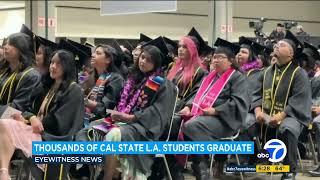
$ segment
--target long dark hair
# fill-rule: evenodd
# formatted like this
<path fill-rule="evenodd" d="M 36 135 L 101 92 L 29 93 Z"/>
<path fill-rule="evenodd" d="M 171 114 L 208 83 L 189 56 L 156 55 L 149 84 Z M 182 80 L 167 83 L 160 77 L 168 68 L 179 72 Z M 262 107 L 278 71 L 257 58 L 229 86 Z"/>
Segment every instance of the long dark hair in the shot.
<path fill-rule="evenodd" d="M 231 67 L 235 69 L 235 70 L 239 70 L 239 65 L 236 61 L 235 59 L 235 55 L 229 48 L 223 47 L 219 47 L 215 50 L 215 54 L 225 54 L 230 62 L 231 62 Z"/>
<path fill-rule="evenodd" d="M 52 56 L 52 55 L 54 51 L 51 47 L 46 46 L 42 45 L 40 45 L 39 49 L 42 49 L 43 53 L 43 63 L 44 69 L 45 67 L 47 71 L 48 70 L 46 74 L 42 75 L 42 82 L 46 83 L 46 81 L 50 81 L 50 75 L 49 68 Z"/>
<path fill-rule="evenodd" d="M 43 56 L 44 60 L 43 63 L 44 67 L 49 68 L 51 60 L 50 58 L 52 55 L 52 54 L 54 51 L 52 48 L 47 46 L 41 45 L 40 47 L 43 51 Z"/>
<path fill-rule="evenodd" d="M 106 70 L 109 72 L 113 72 L 117 73 L 121 75 L 123 75 L 123 74 L 120 70 L 121 64 L 122 66 L 122 61 L 121 56 L 117 51 L 117 50 L 112 47 L 108 45 L 103 44 L 99 44 L 101 45 L 96 46 L 95 50 L 100 47 L 102 48 L 104 53 L 107 59 L 107 57 L 109 57 L 111 58 L 111 62 Z M 97 79 L 99 78 L 97 73 L 95 69 L 94 71 L 94 75 L 95 79 Z"/>
<path fill-rule="evenodd" d="M 7 44 L 12 46 L 19 50 L 19 60 L 20 64 L 18 67 L 18 71 L 22 71 L 33 64 L 34 64 L 35 60 L 35 55 L 33 51 L 32 53 L 32 39 L 27 35 L 23 33 L 16 33 L 9 35 L 6 41 Z M 5 62 L 1 68 L 0 66 L 0 71 L 1 71 L 8 68 L 9 67 L 9 63 L 7 62 Z"/>
<path fill-rule="evenodd" d="M 71 52 L 64 50 L 58 50 L 54 52 L 53 51 L 51 58 L 51 60 L 53 56 L 57 54 L 58 56 L 63 69 L 63 81 L 59 89 L 63 91 L 67 89 L 71 82 L 75 81 L 76 77 L 75 61 L 75 57 L 74 56 Z M 44 85 L 47 85 L 49 87 L 53 86 L 54 80 L 50 78 L 52 80 L 50 80 Z"/>
<path fill-rule="evenodd" d="M 156 47 L 152 45 L 147 45 L 142 48 L 142 51 L 139 57 L 139 59 L 143 51 L 144 52 L 148 52 L 146 53 L 150 54 L 152 63 L 154 64 L 154 69 L 149 73 L 153 73 L 157 71 L 158 71 L 159 75 L 161 74 L 160 69 L 161 71 L 162 58 L 161 51 Z M 138 61 L 136 64 L 135 63 L 131 69 L 130 67 L 129 73 L 129 77 L 133 78 L 137 83 L 141 82 L 145 79 L 148 74 L 147 75 L 140 70 L 139 68 Z"/>

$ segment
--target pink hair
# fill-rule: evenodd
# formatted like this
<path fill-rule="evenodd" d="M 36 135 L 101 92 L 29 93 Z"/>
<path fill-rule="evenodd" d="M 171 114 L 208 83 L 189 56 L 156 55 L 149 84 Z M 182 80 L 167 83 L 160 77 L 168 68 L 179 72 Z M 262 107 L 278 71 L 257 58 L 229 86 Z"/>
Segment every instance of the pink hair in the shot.
<path fill-rule="evenodd" d="M 186 36 L 185 36 L 180 39 L 180 42 L 183 42 L 186 46 L 188 50 L 190 57 L 189 59 L 182 59 L 178 58 L 177 61 L 173 67 L 172 67 L 167 76 L 168 79 L 172 81 L 180 69 L 183 68 L 182 79 L 182 84 L 185 89 L 191 80 L 193 75 L 194 74 L 197 67 L 202 66 L 201 60 L 198 54 L 197 48 L 194 42 L 190 37 Z"/>

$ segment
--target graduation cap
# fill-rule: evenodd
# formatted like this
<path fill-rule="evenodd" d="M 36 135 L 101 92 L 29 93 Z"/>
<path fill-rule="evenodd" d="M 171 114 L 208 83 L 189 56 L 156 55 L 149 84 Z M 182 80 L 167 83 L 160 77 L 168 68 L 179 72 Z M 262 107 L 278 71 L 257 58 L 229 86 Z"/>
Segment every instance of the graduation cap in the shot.
<path fill-rule="evenodd" d="M 124 62 L 128 62 L 129 60 L 125 55 L 125 54 L 120 46 L 119 42 L 115 39 L 113 39 L 111 44 L 111 48 L 112 47 L 114 48 L 116 52 L 114 52 L 113 56 L 117 56 L 118 57 L 113 57 L 117 59 L 114 59 L 114 63 L 115 63 L 117 67 L 120 67 L 123 61 Z"/>
<path fill-rule="evenodd" d="M 196 38 L 198 42 L 198 54 L 201 55 L 205 55 L 211 52 L 211 47 L 206 44 L 206 43 L 197 30 L 193 27 L 191 27 L 193 28 L 189 31 L 188 36 L 192 36 Z"/>
<path fill-rule="evenodd" d="M 303 53 L 309 55 L 315 59 L 316 60 L 320 60 L 320 55 L 317 48 L 314 46 L 306 42 L 304 42 L 304 47 L 305 47 L 303 51 Z"/>
<path fill-rule="evenodd" d="M 167 66 L 170 62 L 171 64 L 172 59 L 168 57 L 168 54 L 169 52 L 166 45 L 164 40 L 163 37 L 159 36 L 159 37 L 155 39 L 150 41 L 142 46 L 142 48 L 146 46 L 151 45 L 156 47 L 160 50 L 163 57 L 162 66 Z"/>
<path fill-rule="evenodd" d="M 20 30 L 20 32 L 25 34 L 29 36 L 33 42 L 32 45 L 32 51 L 36 53 L 39 47 L 40 47 L 40 43 L 36 35 L 24 24 L 22 24 L 22 26 Z"/>
<path fill-rule="evenodd" d="M 230 49 L 235 55 L 239 52 L 240 48 L 241 47 L 237 45 L 223 39 L 219 38 L 218 37 L 214 44 L 214 46 L 221 47 L 225 47 Z"/>
<path fill-rule="evenodd" d="M 55 43 L 42 37 L 38 36 L 37 37 L 37 38 L 40 44 L 44 46 L 49 47 L 53 50 L 58 49 L 58 44 Z"/>
<path fill-rule="evenodd" d="M 255 55 L 263 54 L 266 49 L 266 47 L 258 43 L 247 38 L 243 36 L 242 36 L 240 37 L 239 38 L 239 43 L 240 45 L 245 44 L 250 46 L 251 48 L 251 49 Z"/>
<path fill-rule="evenodd" d="M 123 51 L 121 47 L 120 46 L 120 45 L 116 39 L 113 39 L 111 45 L 117 52 L 118 50 L 118 53 L 123 53 Z"/>
<path fill-rule="evenodd" d="M 86 63 L 91 56 L 91 48 L 76 42 L 68 39 L 66 40 L 62 40 L 64 39 L 60 40 L 58 47 L 60 49 L 64 49 L 69 51 L 73 53 L 75 57 L 79 64 L 77 64 L 81 67 Z"/>
<path fill-rule="evenodd" d="M 124 47 L 125 46 L 131 53 L 134 49 L 134 46 L 128 41 L 126 39 Z"/>
<path fill-rule="evenodd" d="M 202 57 L 204 55 L 214 54 L 215 50 L 216 49 L 207 45 L 202 49 L 202 55 L 201 53 Z"/>
<path fill-rule="evenodd" d="M 273 49 L 267 46 L 264 46 L 263 53 L 265 56 L 270 56 L 273 51 Z"/>
<path fill-rule="evenodd" d="M 149 37 L 141 33 L 140 32 L 140 36 L 139 43 L 144 43 L 142 42 L 146 43 L 152 40 L 153 39 Z"/>
<path fill-rule="evenodd" d="M 95 46 L 93 44 L 86 41 L 84 44 L 84 45 L 92 48 L 93 47 Z"/>
<path fill-rule="evenodd" d="M 94 53 L 95 49 L 95 46 L 93 44 L 86 41 L 84 44 L 86 46 L 90 48 L 91 50 L 91 54 Z"/>
<path fill-rule="evenodd" d="M 285 39 L 282 40 L 286 41 L 284 40 L 287 39 L 291 40 L 294 44 L 293 45 L 289 42 L 287 40 L 287 44 L 288 43 L 293 47 L 295 56 L 297 56 L 302 53 L 303 49 L 303 45 L 291 31 L 287 30 L 286 31 Z"/>
<path fill-rule="evenodd" d="M 178 43 L 177 43 L 174 41 L 168 38 L 163 36 L 163 38 L 167 46 L 167 49 L 175 55 L 179 54 L 177 53 L 178 49 Z"/>

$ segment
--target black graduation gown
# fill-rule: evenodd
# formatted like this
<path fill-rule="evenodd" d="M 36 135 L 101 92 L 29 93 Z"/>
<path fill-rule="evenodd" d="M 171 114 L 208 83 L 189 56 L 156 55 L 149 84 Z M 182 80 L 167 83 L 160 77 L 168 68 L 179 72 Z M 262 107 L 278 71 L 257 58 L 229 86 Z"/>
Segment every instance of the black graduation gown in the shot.
<path fill-rule="evenodd" d="M 0 100 L 0 106 L 7 105 L 8 105 L 23 112 L 27 110 L 31 103 L 30 102 L 30 97 L 32 92 L 36 86 L 40 83 L 41 77 L 40 73 L 35 69 L 30 67 L 24 70 L 24 71 L 17 74 L 10 92 L 10 88 L 8 88 L 7 92 L 6 90 L 3 96 Z M 5 73 L 0 79 L 0 89 L 1 91 L 5 83 L 8 79 L 12 73 Z M 10 93 L 10 98 L 9 96 Z"/>
<path fill-rule="evenodd" d="M 246 73 L 247 78 L 248 82 L 248 90 L 250 101 L 250 102 L 249 106 L 250 106 L 254 98 L 253 94 L 255 90 L 261 88 L 262 84 L 262 83 L 259 79 L 261 75 L 264 71 L 261 69 L 254 69 L 256 70 L 252 70 Z M 249 108 L 248 114 L 243 126 L 243 129 L 247 129 L 254 124 L 256 120 L 255 119 L 254 110 L 249 107 Z"/>
<path fill-rule="evenodd" d="M 58 91 L 51 102 L 48 107 L 47 114 L 45 114 L 42 121 L 44 129 L 44 131 L 42 134 L 42 139 L 45 141 L 72 141 L 76 132 L 79 131 L 83 124 L 84 114 L 84 104 L 83 100 L 84 98 L 83 93 L 81 89 L 76 83 L 71 83 L 65 91 Z M 41 83 L 34 89 L 32 97 L 32 105 L 27 111 L 22 114 L 26 119 L 38 114 L 40 108 L 43 101 L 49 90 L 50 89 L 46 87 Z M 46 166 L 44 174 L 44 180 L 56 180 L 60 178 L 67 179 L 69 165 L 55 164 L 51 164 Z M 37 171 L 35 171 L 38 178 L 41 178 Z"/>
<path fill-rule="evenodd" d="M 282 122 L 279 127 L 280 134 L 286 130 L 289 130 L 298 139 L 304 124 L 306 127 L 311 120 L 311 102 L 312 104 L 311 95 L 311 86 L 310 81 L 306 72 L 303 68 L 299 68 L 295 74 L 292 81 L 291 87 L 288 98 L 287 104 L 284 111 L 288 115 Z M 253 100 L 250 109 L 253 110 L 257 107 L 262 107 L 262 98 L 263 88 L 262 86 L 253 91 Z M 259 80 L 262 84 L 263 80 L 264 73 L 261 73 Z"/>
<path fill-rule="evenodd" d="M 83 124 L 84 110 L 83 93 L 80 87 L 75 83 L 71 83 L 68 88 L 64 91 L 59 90 L 55 95 L 48 108 L 47 112 L 44 116 L 42 121 L 44 129 L 44 133 L 42 135 L 43 141 L 72 141 L 75 133 L 81 128 Z M 32 105 L 27 111 L 23 112 L 23 116 L 27 119 L 38 114 L 41 104 L 50 89 L 46 87 L 41 83 L 36 87 L 32 96 Z"/>
<path fill-rule="evenodd" d="M 207 75 L 207 71 L 203 70 L 205 69 L 200 68 L 193 76 L 191 88 L 186 92 L 186 90 L 182 89 L 181 86 L 178 85 L 178 82 L 180 78 L 183 71 L 178 72 L 174 79 L 172 81 L 174 84 L 178 86 L 179 90 L 179 100 L 176 107 L 176 112 L 180 111 L 186 104 L 190 99 L 194 97 L 197 91 L 201 84 L 203 77 Z"/>
<path fill-rule="evenodd" d="M 120 74 L 116 73 L 111 73 L 111 76 L 105 86 L 104 91 L 104 95 L 101 99 L 97 99 L 97 105 L 93 112 L 92 113 L 96 116 L 92 119 L 89 120 L 91 121 L 96 120 L 102 118 L 106 116 L 106 109 L 114 109 L 118 102 L 120 97 L 120 93 L 122 89 L 124 84 L 124 80 L 122 76 Z"/>
<path fill-rule="evenodd" d="M 318 106 L 316 105 L 320 106 L 320 76 L 316 77 L 313 77 L 311 80 L 311 85 L 312 95 L 312 99 L 313 105 Z"/>
<path fill-rule="evenodd" d="M 120 98 L 122 88 L 123 88 L 124 84 L 124 80 L 122 76 L 120 74 L 116 73 L 111 73 L 111 76 L 108 83 L 106 83 L 104 90 L 104 95 L 101 99 L 97 99 L 97 105 L 94 111 L 92 113 L 96 116 L 90 119 L 90 121 L 91 121 L 88 127 L 82 129 L 77 133 L 76 138 L 77 141 L 89 141 L 89 136 L 88 132 L 93 128 L 91 127 L 100 124 L 102 120 L 98 120 L 107 116 L 106 111 L 106 109 L 114 109 L 116 106 Z M 90 136 L 92 135 L 91 133 Z"/>
<path fill-rule="evenodd" d="M 164 131 L 166 126 L 168 125 L 170 121 L 172 116 L 175 103 L 176 92 L 174 84 L 166 79 L 162 85 L 155 95 L 155 98 L 150 103 L 151 105 L 140 110 L 133 112 L 137 120 L 134 122 L 129 123 L 120 127 L 121 135 L 121 141 L 157 141 Z M 150 173 L 150 169 L 153 162 L 153 155 L 127 155 L 129 162 L 132 163 L 139 169 L 146 174 Z"/>
<path fill-rule="evenodd" d="M 185 123 L 183 129 L 184 135 L 193 141 L 213 141 L 219 138 L 230 136 L 234 134 L 242 125 L 247 115 L 249 107 L 250 101 L 248 93 L 248 82 L 246 79 L 245 75 L 238 71 L 235 71 L 223 89 L 215 102 L 212 107 L 219 113 L 215 116 L 199 116 L 191 119 Z M 190 108 L 192 105 L 193 98 L 187 104 Z"/>

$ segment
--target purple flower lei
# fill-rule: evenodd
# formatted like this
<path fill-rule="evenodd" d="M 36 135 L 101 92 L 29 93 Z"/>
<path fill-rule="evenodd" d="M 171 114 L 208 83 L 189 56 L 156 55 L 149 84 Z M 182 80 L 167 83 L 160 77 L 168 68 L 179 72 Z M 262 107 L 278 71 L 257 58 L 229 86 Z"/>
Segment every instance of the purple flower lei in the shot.
<path fill-rule="evenodd" d="M 120 113 L 121 112 L 129 114 L 133 109 L 135 107 L 141 92 L 145 85 L 145 82 L 139 89 L 135 90 L 134 91 L 134 86 L 136 82 L 131 78 L 129 77 L 125 84 L 120 98 L 120 102 L 118 104 L 117 109 Z M 147 77 L 147 80 L 150 76 L 153 77 L 157 74 L 157 72 Z"/>
<path fill-rule="evenodd" d="M 258 69 L 262 68 L 261 64 L 260 66 L 257 60 L 254 60 L 254 61 L 247 63 L 241 66 L 241 68 L 240 68 L 242 72 L 246 72 L 252 69 Z"/>

